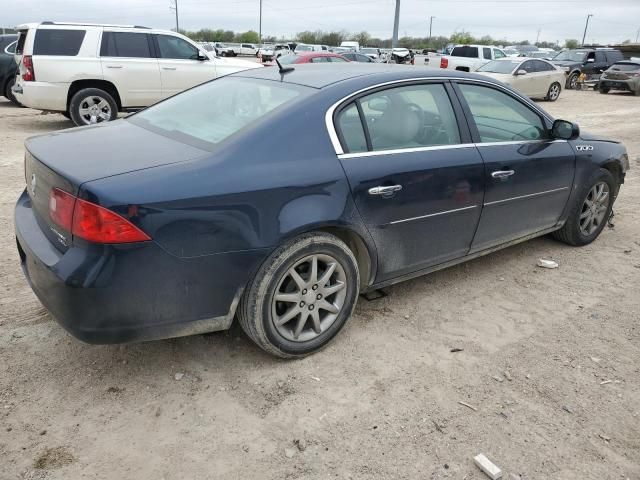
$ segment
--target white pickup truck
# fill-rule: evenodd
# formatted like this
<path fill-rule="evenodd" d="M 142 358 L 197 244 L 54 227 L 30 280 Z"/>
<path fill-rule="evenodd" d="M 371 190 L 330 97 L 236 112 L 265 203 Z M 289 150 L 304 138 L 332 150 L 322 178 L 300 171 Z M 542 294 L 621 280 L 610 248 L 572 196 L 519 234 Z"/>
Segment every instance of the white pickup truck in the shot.
<path fill-rule="evenodd" d="M 258 51 L 258 47 L 253 44 L 244 43 L 238 44 L 228 43 L 227 46 L 231 51 L 233 56 L 244 55 L 255 56 Z"/>
<path fill-rule="evenodd" d="M 440 61 L 440 68 L 462 71 L 472 72 L 488 62 L 496 59 L 505 58 L 506 54 L 499 48 L 489 45 L 457 45 L 452 50 L 450 55 L 443 56 L 439 57 Z"/>

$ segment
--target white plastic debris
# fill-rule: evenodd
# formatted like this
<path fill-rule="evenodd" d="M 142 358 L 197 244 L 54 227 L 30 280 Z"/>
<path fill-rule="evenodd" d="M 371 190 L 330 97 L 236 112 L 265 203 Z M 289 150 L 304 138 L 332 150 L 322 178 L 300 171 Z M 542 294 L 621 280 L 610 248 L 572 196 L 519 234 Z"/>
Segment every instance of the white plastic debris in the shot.
<path fill-rule="evenodd" d="M 503 474 L 500 468 L 490 461 L 484 454 L 481 453 L 474 457 L 474 462 L 487 476 L 493 480 L 501 479 Z"/>
<path fill-rule="evenodd" d="M 540 267 L 550 269 L 554 269 L 559 267 L 558 263 L 554 261 L 550 260 L 543 259 L 539 259 L 537 262 L 537 266 Z"/>

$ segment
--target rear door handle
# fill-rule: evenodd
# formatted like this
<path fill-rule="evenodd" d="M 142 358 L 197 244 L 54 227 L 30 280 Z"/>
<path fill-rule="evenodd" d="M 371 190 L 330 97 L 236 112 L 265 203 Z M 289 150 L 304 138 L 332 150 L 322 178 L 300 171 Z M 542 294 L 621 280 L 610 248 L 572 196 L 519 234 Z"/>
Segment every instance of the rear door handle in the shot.
<path fill-rule="evenodd" d="M 165 70 L 176 70 L 176 67 L 161 67 Z"/>
<path fill-rule="evenodd" d="M 114 69 L 121 69 L 124 67 L 117 65 L 107 65 L 107 68 Z"/>
<path fill-rule="evenodd" d="M 371 188 L 367 191 L 371 195 L 377 195 L 388 196 L 393 194 L 403 189 L 401 185 L 394 185 L 392 186 L 379 186 Z"/>
<path fill-rule="evenodd" d="M 515 171 L 513 170 L 498 170 L 500 171 L 495 171 L 491 173 L 492 178 L 500 179 L 509 177 L 513 175 L 514 175 Z"/>

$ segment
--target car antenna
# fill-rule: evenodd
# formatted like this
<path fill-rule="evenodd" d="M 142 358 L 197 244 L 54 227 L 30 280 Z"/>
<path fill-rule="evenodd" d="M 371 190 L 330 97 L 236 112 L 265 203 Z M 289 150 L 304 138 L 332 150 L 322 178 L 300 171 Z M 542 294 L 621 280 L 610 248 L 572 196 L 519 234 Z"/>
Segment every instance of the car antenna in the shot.
<path fill-rule="evenodd" d="M 281 63 L 279 61 L 277 57 L 276 56 L 275 60 L 279 68 L 279 73 L 283 75 L 290 72 L 294 71 L 296 69 L 293 67 L 283 67 Z"/>

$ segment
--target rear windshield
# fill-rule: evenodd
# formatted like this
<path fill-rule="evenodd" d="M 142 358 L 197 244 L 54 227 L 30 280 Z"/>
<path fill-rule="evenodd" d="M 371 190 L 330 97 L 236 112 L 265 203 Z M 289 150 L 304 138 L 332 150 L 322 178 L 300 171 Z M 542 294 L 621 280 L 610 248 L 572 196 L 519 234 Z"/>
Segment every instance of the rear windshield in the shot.
<path fill-rule="evenodd" d="M 313 47 L 309 45 L 297 45 L 295 50 L 298 51 L 313 51 Z"/>
<path fill-rule="evenodd" d="M 76 56 L 79 51 L 86 32 L 83 30 L 44 29 L 43 29 L 37 29 L 35 37 L 33 51 L 33 55 Z"/>
<path fill-rule="evenodd" d="M 478 48 L 469 46 L 460 46 L 458 47 L 454 47 L 451 53 L 451 56 L 463 57 L 474 58 L 478 58 Z"/>
<path fill-rule="evenodd" d="M 492 61 L 484 65 L 477 70 L 478 72 L 482 72 L 499 73 L 508 74 L 512 73 L 515 68 L 521 63 L 521 61 L 515 60 L 501 60 L 499 61 Z"/>
<path fill-rule="evenodd" d="M 291 64 L 295 62 L 298 58 L 298 55 L 292 54 L 288 54 L 280 57 L 279 60 L 280 64 Z"/>
<path fill-rule="evenodd" d="M 610 70 L 615 71 L 631 71 L 640 70 L 640 63 L 627 62 L 621 63 L 616 63 L 610 67 Z"/>
<path fill-rule="evenodd" d="M 127 120 L 137 125 L 173 139 L 208 150 L 214 149 L 216 145 L 232 135 L 250 126 L 269 114 L 303 94 L 309 88 L 290 84 L 235 77 L 225 77 L 202 85 L 179 94 L 129 117 Z"/>

